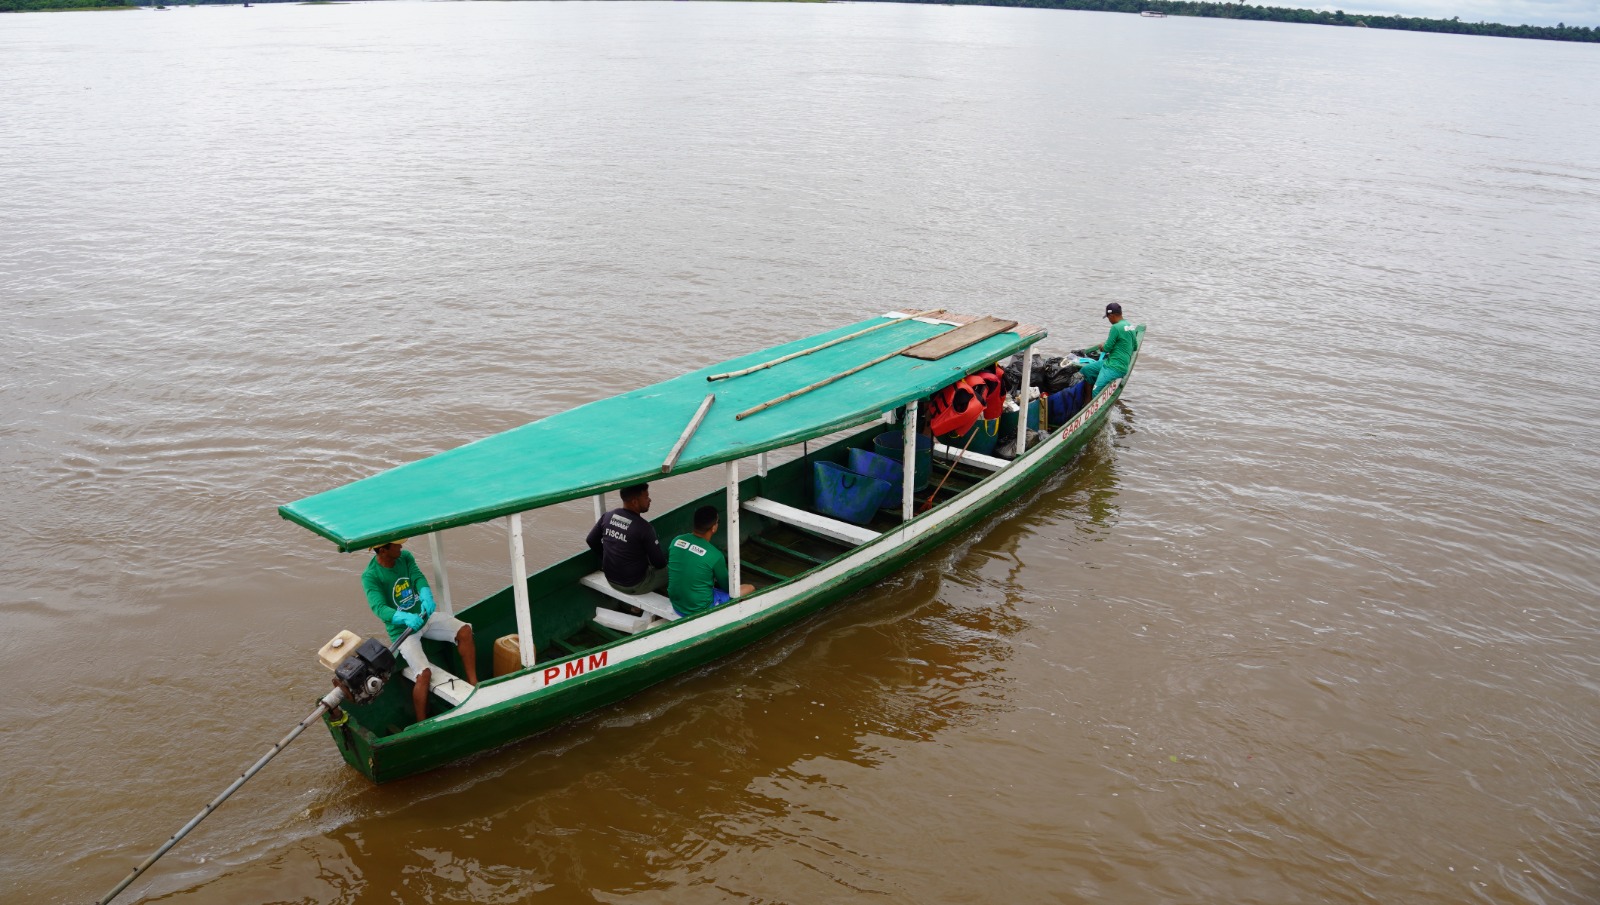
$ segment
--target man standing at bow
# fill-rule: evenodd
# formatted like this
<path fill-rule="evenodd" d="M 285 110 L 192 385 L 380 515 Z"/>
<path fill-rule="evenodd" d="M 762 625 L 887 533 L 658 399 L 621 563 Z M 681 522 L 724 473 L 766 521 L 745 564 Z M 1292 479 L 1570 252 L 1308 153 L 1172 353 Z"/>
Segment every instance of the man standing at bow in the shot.
<path fill-rule="evenodd" d="M 1091 398 L 1112 380 L 1126 377 L 1131 366 L 1132 355 L 1137 348 L 1137 334 L 1133 324 L 1125 322 L 1120 303 L 1113 302 L 1106 305 L 1104 316 L 1111 324 L 1107 339 L 1103 343 L 1074 352 L 1081 357 L 1094 356 L 1080 362 L 1080 370 L 1085 380 L 1094 381 Z"/>

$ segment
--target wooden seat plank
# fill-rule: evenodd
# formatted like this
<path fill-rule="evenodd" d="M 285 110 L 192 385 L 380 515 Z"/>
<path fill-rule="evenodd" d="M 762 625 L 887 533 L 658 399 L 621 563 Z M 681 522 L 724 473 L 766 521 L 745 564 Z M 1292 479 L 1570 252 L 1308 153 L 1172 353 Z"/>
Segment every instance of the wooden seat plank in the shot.
<path fill-rule="evenodd" d="M 954 461 L 958 459 L 964 464 L 992 472 L 1001 470 L 1012 463 L 1006 460 L 969 451 L 964 452 L 959 449 L 935 442 L 933 448 L 933 456 L 942 461 Z"/>
<path fill-rule="evenodd" d="M 445 670 L 436 664 L 431 664 L 430 691 L 453 706 L 458 706 L 472 693 L 473 687 L 464 680 Z M 415 684 L 418 673 L 408 664 L 401 673 Z"/>
<path fill-rule="evenodd" d="M 596 627 L 613 633 L 617 636 L 633 635 L 660 624 L 661 620 L 649 612 L 637 616 L 604 607 L 596 607 L 595 616 L 591 624 Z"/>
<path fill-rule="evenodd" d="M 879 533 L 843 521 L 824 516 L 761 497 L 757 497 L 743 502 L 743 510 L 781 522 L 811 533 L 855 546 L 862 545 L 878 538 Z"/>
<path fill-rule="evenodd" d="M 680 618 L 667 597 L 659 593 L 627 594 L 612 587 L 602 572 L 597 571 L 580 578 L 580 584 L 617 600 L 640 608 L 663 619 L 672 620 Z"/>

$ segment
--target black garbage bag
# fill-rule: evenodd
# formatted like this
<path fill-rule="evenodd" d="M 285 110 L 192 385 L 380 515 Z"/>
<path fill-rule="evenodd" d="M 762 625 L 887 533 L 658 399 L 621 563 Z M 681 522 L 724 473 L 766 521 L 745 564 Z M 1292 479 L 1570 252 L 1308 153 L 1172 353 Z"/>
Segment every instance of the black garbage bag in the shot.
<path fill-rule="evenodd" d="M 1073 377 L 1078 374 L 1079 368 L 1076 359 L 1051 358 L 1045 364 L 1045 372 L 1041 382 L 1037 384 L 1045 395 L 1053 394 L 1071 385 Z"/>
<path fill-rule="evenodd" d="M 1014 394 L 1021 385 L 1021 367 L 1020 356 L 1014 356 L 1012 362 L 1005 368 L 1003 378 L 1003 391 L 1007 394 Z M 1038 387 L 1043 358 L 1040 354 L 1033 354 L 1031 363 L 1030 380 L 1031 385 Z"/>
<path fill-rule="evenodd" d="M 1075 358 L 1033 354 L 1030 373 L 1030 385 L 1046 393 L 1056 392 L 1070 384 L 1072 376 L 1078 372 L 1079 367 Z M 1021 371 L 1020 362 L 1014 361 L 1006 367 L 1003 380 L 1005 393 L 1014 393 L 1021 384 Z"/>
<path fill-rule="evenodd" d="M 992 454 L 996 457 L 1008 460 L 1016 459 L 1016 441 L 1014 437 L 996 447 Z M 1028 443 L 1030 449 L 1043 437 L 1040 431 L 1029 430 L 1028 434 L 1029 438 Z"/>

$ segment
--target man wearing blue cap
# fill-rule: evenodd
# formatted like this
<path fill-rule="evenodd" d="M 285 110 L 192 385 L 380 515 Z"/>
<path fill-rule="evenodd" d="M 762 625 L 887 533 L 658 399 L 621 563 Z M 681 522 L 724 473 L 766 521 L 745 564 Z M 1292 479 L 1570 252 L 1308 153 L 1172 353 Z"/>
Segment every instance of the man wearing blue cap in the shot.
<path fill-rule="evenodd" d="M 1093 381 L 1092 397 L 1113 380 L 1125 377 L 1131 365 L 1132 356 L 1137 347 L 1137 335 L 1134 325 L 1124 322 L 1120 303 L 1113 302 L 1106 305 L 1104 317 L 1112 324 L 1107 339 L 1102 343 L 1077 352 L 1081 356 L 1097 356 L 1080 360 L 1080 370 L 1085 380 Z"/>

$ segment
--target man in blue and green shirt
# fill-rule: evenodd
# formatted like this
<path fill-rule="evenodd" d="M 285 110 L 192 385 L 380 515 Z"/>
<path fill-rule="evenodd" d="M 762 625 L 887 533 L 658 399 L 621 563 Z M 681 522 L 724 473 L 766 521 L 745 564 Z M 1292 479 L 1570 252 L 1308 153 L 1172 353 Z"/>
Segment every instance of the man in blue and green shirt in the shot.
<path fill-rule="evenodd" d="M 455 640 L 462 658 L 466 679 L 472 686 L 477 684 L 475 651 L 471 626 L 452 616 L 437 614 L 431 588 L 410 552 L 403 550 L 404 539 L 372 547 L 374 556 L 361 576 L 370 610 L 385 624 L 391 643 L 409 628 L 412 632 L 397 650 L 416 673 L 413 701 L 417 722 L 426 718 L 426 700 L 431 684 L 431 665 L 423 651 L 422 638 L 443 641 Z"/>
<path fill-rule="evenodd" d="M 695 513 L 692 533 L 680 535 L 669 544 L 667 591 L 674 608 L 680 615 L 691 616 L 728 602 L 732 599 L 727 590 L 729 579 L 726 557 L 711 541 L 719 526 L 719 515 L 715 506 L 701 506 Z M 750 584 L 741 584 L 740 596 L 750 594 L 755 588 Z"/>
<path fill-rule="evenodd" d="M 1137 347 L 1137 336 L 1135 325 L 1124 322 L 1121 305 L 1115 301 L 1106 305 L 1104 316 L 1111 324 L 1107 340 L 1101 344 L 1078 351 L 1083 356 L 1096 355 L 1080 361 L 1080 370 L 1085 380 L 1094 382 L 1091 396 L 1097 395 L 1102 388 L 1112 380 L 1126 377 L 1131 365 L 1132 356 Z"/>

